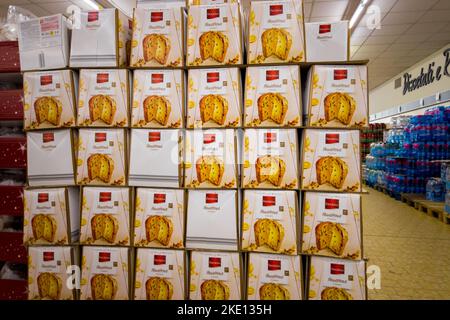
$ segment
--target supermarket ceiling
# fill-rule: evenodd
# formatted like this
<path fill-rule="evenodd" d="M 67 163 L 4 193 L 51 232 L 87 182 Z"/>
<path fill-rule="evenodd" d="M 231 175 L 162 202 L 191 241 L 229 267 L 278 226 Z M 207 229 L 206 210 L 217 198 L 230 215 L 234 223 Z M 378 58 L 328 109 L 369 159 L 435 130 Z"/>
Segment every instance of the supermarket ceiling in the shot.
<path fill-rule="evenodd" d="M 373 5 L 380 9 L 380 29 L 371 29 L 367 27 L 367 20 L 373 21 L 371 13 L 362 13 L 361 18 L 352 29 L 351 44 L 351 60 L 370 59 L 369 81 L 371 89 L 388 80 L 406 68 L 413 65 L 450 42 L 450 0 L 367 0 L 366 7 Z M 350 20 L 358 5 L 361 0 L 305 0 L 305 22 L 336 21 L 344 19 Z M 69 5 L 74 4 L 86 9 L 91 9 L 85 0 L 0 0 L 0 5 L 4 11 L 8 5 L 15 4 L 25 8 L 39 16 L 65 12 Z M 113 0 L 116 2 L 127 1 L 127 5 L 134 0 Z M 247 6 L 249 0 L 241 0 Z M 103 4 L 108 0 L 98 0 Z"/>

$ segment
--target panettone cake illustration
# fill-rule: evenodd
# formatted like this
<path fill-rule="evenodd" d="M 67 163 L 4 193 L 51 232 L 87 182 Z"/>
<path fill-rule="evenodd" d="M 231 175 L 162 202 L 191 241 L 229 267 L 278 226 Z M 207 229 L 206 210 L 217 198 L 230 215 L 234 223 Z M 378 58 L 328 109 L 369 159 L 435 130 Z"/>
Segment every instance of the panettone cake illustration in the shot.
<path fill-rule="evenodd" d="M 96 214 L 91 220 L 91 226 L 93 239 L 96 240 L 102 239 L 110 243 L 114 243 L 118 232 L 119 226 L 118 220 L 113 216 L 109 214 Z"/>
<path fill-rule="evenodd" d="M 111 178 L 114 168 L 114 162 L 108 155 L 102 154 L 93 154 L 89 156 L 87 161 L 89 181 L 90 180 L 98 179 L 108 184 Z"/>
<path fill-rule="evenodd" d="M 32 230 L 35 240 L 42 239 L 48 242 L 53 242 L 54 240 L 57 228 L 57 224 L 55 219 L 49 215 L 45 214 L 36 214 L 32 219 Z"/>
<path fill-rule="evenodd" d="M 222 160 L 215 156 L 201 156 L 196 162 L 196 168 L 197 178 L 200 184 L 207 181 L 217 186 L 219 186 L 221 182 L 224 172 L 225 167 Z"/>
<path fill-rule="evenodd" d="M 117 290 L 117 280 L 113 276 L 106 274 L 95 274 L 91 279 L 91 292 L 93 300 L 114 300 Z"/>
<path fill-rule="evenodd" d="M 150 277 L 146 282 L 145 287 L 146 285 L 146 296 L 147 300 L 171 300 L 173 293 L 173 286 L 170 281 L 164 278 L 158 277 Z"/>
<path fill-rule="evenodd" d="M 256 177 L 259 184 L 265 181 L 269 182 L 275 186 L 280 186 L 282 180 L 286 170 L 286 165 L 283 159 L 276 156 L 267 155 L 257 158 L 255 165 L 256 169 Z"/>
<path fill-rule="evenodd" d="M 58 126 L 60 122 L 62 111 L 62 104 L 57 98 L 45 96 L 37 98 L 34 103 L 34 108 L 37 122 L 40 124 L 46 121 L 50 123 L 55 126 Z"/>
<path fill-rule="evenodd" d="M 348 232 L 343 226 L 338 223 L 328 222 L 322 222 L 317 225 L 315 229 L 316 241 L 317 249 L 322 250 L 328 248 L 334 253 L 339 256 L 343 253 L 345 247 L 348 241 Z"/>
<path fill-rule="evenodd" d="M 154 95 L 146 97 L 143 103 L 144 113 L 144 118 L 146 123 L 150 123 L 151 121 L 155 121 L 161 125 L 166 126 L 168 121 L 171 110 L 171 105 L 168 99 L 162 96 Z"/>
<path fill-rule="evenodd" d="M 345 289 L 334 287 L 328 287 L 324 289 L 323 289 L 321 293 L 321 300 L 353 300 L 353 298 L 350 293 L 345 290 Z"/>
<path fill-rule="evenodd" d="M 262 121 L 269 120 L 269 119 L 273 121 L 278 124 L 282 124 L 287 113 L 288 107 L 288 103 L 287 99 L 278 93 L 265 93 L 259 97 L 257 102 L 258 108 L 259 119 Z"/>
<path fill-rule="evenodd" d="M 327 121 L 337 120 L 345 125 L 349 125 L 355 112 L 356 107 L 356 103 L 353 97 L 347 93 L 334 92 L 327 95 L 324 101 L 325 115 L 326 122 Z"/>
<path fill-rule="evenodd" d="M 228 300 L 230 296 L 230 291 L 228 287 L 224 282 L 217 280 L 205 280 L 201 285 L 201 299 L 204 300 Z"/>
<path fill-rule="evenodd" d="M 327 183 L 334 187 L 338 189 L 342 188 L 343 184 L 348 173 L 348 165 L 341 159 L 337 157 L 326 156 L 319 159 L 316 163 L 316 169 L 317 183 L 320 185 Z"/>
<path fill-rule="evenodd" d="M 204 33 L 200 36 L 199 40 L 201 59 L 204 60 L 211 58 L 218 62 L 223 63 L 226 55 L 229 43 L 228 37 L 219 31 L 209 31 Z"/>
<path fill-rule="evenodd" d="M 144 59 L 146 63 L 154 59 L 162 65 L 166 64 L 169 53 L 171 47 L 170 44 L 170 40 L 166 36 L 159 34 L 149 34 L 144 37 L 143 42 L 143 47 Z"/>
<path fill-rule="evenodd" d="M 261 37 L 263 52 L 264 57 L 267 58 L 271 56 L 275 56 L 282 60 L 287 60 L 292 43 L 292 37 L 289 32 L 283 29 L 279 28 L 271 28 L 266 30 L 262 33 Z"/>
<path fill-rule="evenodd" d="M 275 251 L 279 251 L 284 237 L 284 226 L 277 221 L 270 219 L 258 219 L 254 226 L 255 240 L 258 247 L 265 245 L 271 249 Z"/>
<path fill-rule="evenodd" d="M 274 283 L 265 283 L 260 287 L 259 291 L 260 299 L 263 300 L 290 300 L 290 294 L 288 290 L 284 287 L 278 284 Z"/>
<path fill-rule="evenodd" d="M 224 124 L 228 110 L 228 104 L 227 100 L 223 97 L 219 95 L 214 95 L 210 94 L 202 97 L 199 103 L 200 107 L 200 111 L 202 123 L 205 123 L 211 120 L 220 125 Z"/>
<path fill-rule="evenodd" d="M 164 216 L 153 215 L 147 218 L 145 222 L 146 237 L 148 242 L 157 241 L 166 247 L 169 243 L 173 232 L 173 224 L 171 220 Z"/>
<path fill-rule="evenodd" d="M 49 298 L 47 299 L 59 300 L 62 287 L 62 282 L 60 278 L 56 275 L 52 273 L 45 272 L 38 275 L 37 280 L 37 284 L 40 298 L 42 299 Z"/>
<path fill-rule="evenodd" d="M 116 103 L 114 99 L 109 96 L 105 95 L 93 95 L 89 100 L 89 108 L 90 120 L 93 122 L 100 120 L 109 125 L 112 125 L 116 111 Z"/>

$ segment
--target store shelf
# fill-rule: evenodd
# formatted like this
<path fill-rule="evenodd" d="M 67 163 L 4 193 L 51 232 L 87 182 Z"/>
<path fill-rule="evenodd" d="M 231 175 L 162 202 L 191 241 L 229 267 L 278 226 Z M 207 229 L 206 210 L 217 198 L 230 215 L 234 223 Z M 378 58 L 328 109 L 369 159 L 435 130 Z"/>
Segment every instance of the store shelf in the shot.
<path fill-rule="evenodd" d="M 19 90 L 0 90 L 0 121 L 14 121 L 23 120 L 24 113 L 23 112 L 23 92 L 20 88 Z"/>
<path fill-rule="evenodd" d="M 0 261 L 7 261 L 17 263 L 27 263 L 27 254 L 26 249 L 23 245 L 23 232 L 0 232 Z"/>
<path fill-rule="evenodd" d="M 0 168 L 4 168 L 12 169 L 10 168 L 18 169 L 22 169 L 26 167 L 26 137 L 0 137 Z"/>
<path fill-rule="evenodd" d="M 20 72 L 20 63 L 18 43 L 17 41 L 0 41 L 0 73 L 11 72 Z"/>
<path fill-rule="evenodd" d="M 23 186 L 0 186 L 0 215 L 19 216 L 23 216 Z"/>
<path fill-rule="evenodd" d="M 4 280 L 0 279 L 0 300 L 26 300 L 27 298 L 27 281 L 25 280 Z"/>

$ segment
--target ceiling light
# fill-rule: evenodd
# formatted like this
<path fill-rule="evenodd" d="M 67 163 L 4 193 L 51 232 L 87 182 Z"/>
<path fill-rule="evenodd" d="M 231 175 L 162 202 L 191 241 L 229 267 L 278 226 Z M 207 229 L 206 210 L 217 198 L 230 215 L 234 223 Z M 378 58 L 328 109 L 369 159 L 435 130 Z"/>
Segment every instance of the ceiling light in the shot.
<path fill-rule="evenodd" d="M 351 18 L 350 20 L 349 27 L 351 30 L 355 24 L 356 23 L 363 12 L 369 0 L 361 0 L 361 1 Z"/>
<path fill-rule="evenodd" d="M 96 10 L 100 10 L 100 6 L 98 4 L 91 0 L 83 0 L 88 6 Z"/>

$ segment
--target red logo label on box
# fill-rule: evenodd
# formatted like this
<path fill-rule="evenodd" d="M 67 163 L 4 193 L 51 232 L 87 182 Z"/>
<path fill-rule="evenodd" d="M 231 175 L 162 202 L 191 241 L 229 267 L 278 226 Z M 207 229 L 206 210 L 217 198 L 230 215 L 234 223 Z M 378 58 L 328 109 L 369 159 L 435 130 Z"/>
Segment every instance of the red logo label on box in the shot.
<path fill-rule="evenodd" d="M 44 251 L 43 254 L 43 261 L 47 262 L 48 261 L 53 261 L 54 259 L 54 252 L 48 252 Z"/>
<path fill-rule="evenodd" d="M 52 84 L 52 75 L 44 75 L 40 76 L 40 82 L 41 86 Z"/>
<path fill-rule="evenodd" d="M 220 73 L 218 72 L 208 72 L 207 75 L 207 83 L 216 82 L 220 80 Z"/>
<path fill-rule="evenodd" d="M 96 132 L 95 135 L 95 142 L 98 143 L 105 142 L 107 139 L 107 133 L 105 132 Z"/>
<path fill-rule="evenodd" d="M 128 20 L 128 27 L 129 29 L 133 29 L 133 20 L 129 19 Z"/>
<path fill-rule="evenodd" d="M 157 131 L 151 131 L 153 132 L 149 132 L 148 137 L 148 141 L 151 142 L 155 142 L 160 141 L 161 137 L 161 132 Z"/>
<path fill-rule="evenodd" d="M 99 262 L 109 262 L 111 258 L 111 253 L 109 252 L 99 252 L 98 261 Z"/>
<path fill-rule="evenodd" d="M 212 19 L 219 18 L 220 16 L 220 9 L 218 8 L 209 8 L 211 9 L 207 9 L 207 19 Z"/>
<path fill-rule="evenodd" d="M 334 72 L 334 80 L 343 80 L 347 79 L 348 74 L 348 70 L 344 69 L 335 69 Z"/>
<path fill-rule="evenodd" d="M 166 199 L 166 194 L 156 193 L 155 193 L 153 197 L 153 203 L 156 204 L 165 203 Z"/>
<path fill-rule="evenodd" d="M 91 22 L 98 21 L 99 19 L 99 12 L 97 11 L 91 11 L 93 12 L 88 12 L 88 20 L 86 21 Z"/>
<path fill-rule="evenodd" d="M 38 193 L 38 203 L 41 203 L 49 201 L 49 194 L 47 193 Z"/>
<path fill-rule="evenodd" d="M 271 81 L 280 79 L 279 78 L 279 70 L 267 70 L 266 73 L 266 81 Z"/>
<path fill-rule="evenodd" d="M 275 132 L 268 132 L 264 133 L 264 142 L 267 143 L 272 143 L 277 141 L 277 136 Z"/>
<path fill-rule="evenodd" d="M 109 81 L 109 74 L 107 73 L 98 73 L 97 76 L 97 83 L 105 83 Z"/>
<path fill-rule="evenodd" d="M 270 16 L 278 15 L 283 14 L 283 5 L 279 4 L 281 5 L 271 5 L 270 8 Z"/>
<path fill-rule="evenodd" d="M 152 74 L 151 77 L 151 83 L 154 84 L 159 83 L 163 83 L 164 79 L 164 74 Z"/>
<path fill-rule="evenodd" d="M 205 203 L 207 204 L 218 203 L 218 194 L 216 193 L 206 193 L 205 199 Z"/>
<path fill-rule="evenodd" d="M 54 133 L 52 132 L 45 132 L 42 134 L 43 142 L 44 143 L 53 142 L 54 140 Z"/>
<path fill-rule="evenodd" d="M 215 137 L 215 134 L 203 134 L 203 143 L 206 144 L 214 143 L 216 141 Z"/>
<path fill-rule="evenodd" d="M 210 268 L 214 268 L 221 267 L 221 258 L 219 257 L 209 257 L 209 266 Z"/>
<path fill-rule="evenodd" d="M 163 13 L 162 11 L 160 12 L 151 12 L 151 22 L 159 22 L 163 20 Z"/>
<path fill-rule="evenodd" d="M 330 33 L 331 31 L 331 24 L 324 24 L 319 26 L 319 34 Z"/>
<path fill-rule="evenodd" d="M 331 263 L 330 268 L 330 273 L 334 275 L 340 275 L 345 274 L 345 265 L 343 264 L 339 264 Z"/>
<path fill-rule="evenodd" d="M 271 271 L 276 271 L 281 270 L 281 260 L 268 260 L 268 270 Z"/>
<path fill-rule="evenodd" d="M 107 202 L 111 201 L 112 196 L 111 192 L 100 192 L 99 195 L 99 202 Z"/>
<path fill-rule="evenodd" d="M 166 256 L 164 255 L 154 255 L 154 265 L 165 265 L 166 263 Z"/>
<path fill-rule="evenodd" d="M 328 144 L 335 144 L 340 142 L 339 134 L 331 134 L 327 133 L 325 137 L 325 143 Z"/>
<path fill-rule="evenodd" d="M 339 199 L 330 199 L 326 198 L 325 201 L 325 209 L 339 209 Z"/>
<path fill-rule="evenodd" d="M 263 196 L 262 199 L 262 205 L 265 206 L 275 206 L 276 204 L 276 197 L 274 196 Z"/>

